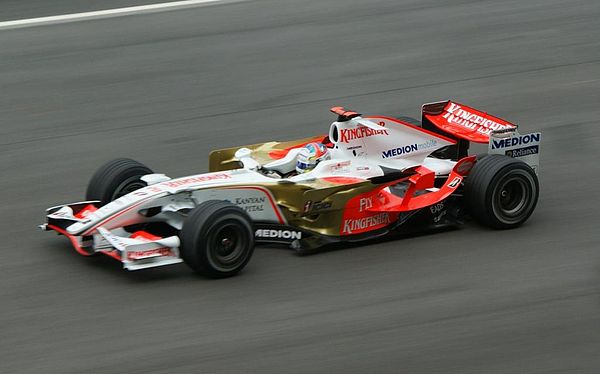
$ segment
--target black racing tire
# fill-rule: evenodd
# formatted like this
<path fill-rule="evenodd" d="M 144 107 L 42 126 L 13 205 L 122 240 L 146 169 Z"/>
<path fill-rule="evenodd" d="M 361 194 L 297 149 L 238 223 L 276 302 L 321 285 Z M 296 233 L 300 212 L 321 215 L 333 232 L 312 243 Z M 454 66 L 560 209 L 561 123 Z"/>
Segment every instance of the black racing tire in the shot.
<path fill-rule="evenodd" d="M 532 168 L 522 161 L 503 155 L 488 155 L 477 162 L 466 179 L 464 193 L 467 209 L 476 221 L 491 228 L 500 229 L 508 229 L 518 227 L 528 219 L 535 209 L 539 195 L 539 184 L 537 176 Z"/>
<path fill-rule="evenodd" d="M 180 242 L 180 254 L 185 263 L 198 273 L 211 278 L 221 278 L 230 277 L 237 274 L 246 266 L 253 254 L 255 245 L 254 231 L 251 219 L 244 210 L 227 201 L 211 200 L 202 203 L 192 210 L 186 218 L 179 234 Z"/>
<path fill-rule="evenodd" d="M 422 127 L 422 125 L 421 121 L 412 117 L 406 116 L 398 116 L 394 118 L 413 125 L 418 127 Z"/>
<path fill-rule="evenodd" d="M 146 166 L 134 160 L 126 158 L 119 158 L 110 161 L 100 167 L 91 178 L 87 188 L 86 195 L 86 200 L 99 200 L 101 206 L 105 205 L 118 198 L 137 189 L 147 186 L 140 178 L 145 175 L 154 173 Z"/>

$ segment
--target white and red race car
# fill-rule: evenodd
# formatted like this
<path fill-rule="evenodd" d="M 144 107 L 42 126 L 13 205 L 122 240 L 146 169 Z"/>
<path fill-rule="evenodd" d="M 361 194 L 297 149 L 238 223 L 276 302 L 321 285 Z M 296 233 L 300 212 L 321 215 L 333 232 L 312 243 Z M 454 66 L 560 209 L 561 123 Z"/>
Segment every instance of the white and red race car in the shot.
<path fill-rule="evenodd" d="M 337 106 L 331 109 L 338 117 L 331 125 L 328 134 L 287 142 L 268 142 L 210 152 L 210 173 L 172 179 L 130 159 L 116 159 L 105 164 L 94 174 L 88 186 L 86 201 L 49 208 L 42 229 L 55 231 L 67 237 L 79 253 L 86 256 L 102 253 L 121 261 L 126 269 L 133 270 L 184 262 L 197 272 L 210 277 L 224 277 L 236 274 L 249 262 L 256 242 L 285 243 L 300 253 L 309 253 L 330 243 L 360 241 L 392 233 L 401 233 L 460 224 L 468 216 L 491 228 L 502 229 L 517 227 L 527 220 L 534 210 L 538 199 L 539 187 L 537 176 L 541 133 L 519 134 L 516 125 L 451 100 L 423 105 L 421 121 L 409 121 L 380 116 L 364 116 Z M 298 153 L 307 143 L 320 142 L 328 148 L 331 158 L 321 162 L 310 172 L 298 174 L 294 172 Z M 468 153 L 470 142 L 488 143 L 488 154 L 475 156 Z"/>

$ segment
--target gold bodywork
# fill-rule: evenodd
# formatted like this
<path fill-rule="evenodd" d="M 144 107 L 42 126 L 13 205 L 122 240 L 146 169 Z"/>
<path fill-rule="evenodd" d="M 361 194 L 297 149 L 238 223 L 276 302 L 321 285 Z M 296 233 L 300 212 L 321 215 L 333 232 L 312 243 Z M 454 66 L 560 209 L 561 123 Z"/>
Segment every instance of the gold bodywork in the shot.
<path fill-rule="evenodd" d="M 311 142 L 317 142 L 322 140 L 326 136 L 322 135 L 285 142 L 268 142 L 215 150 L 209 153 L 209 171 L 213 172 L 236 169 L 241 167 L 240 163 L 234 156 L 235 152 L 241 148 L 247 148 L 252 150 L 252 158 L 253 158 L 262 165 L 274 160 L 268 154 L 273 151 L 279 151 L 283 152 L 288 149 L 292 148 Z"/>
<path fill-rule="evenodd" d="M 253 185 L 260 186 L 268 189 L 274 197 L 276 203 L 284 215 L 289 225 L 321 234 L 331 236 L 340 236 L 340 231 L 344 210 L 348 201 L 352 198 L 376 189 L 377 185 L 365 180 L 349 184 L 344 184 L 329 182 L 323 179 L 317 179 L 296 183 L 285 180 L 273 179 L 272 183 L 253 183 Z M 285 142 L 271 142 L 242 146 L 252 150 L 252 157 L 261 164 L 265 164 L 274 160 L 268 154 L 273 151 L 281 151 L 314 141 L 321 141 L 325 136 L 320 136 Z M 230 170 L 240 168 L 241 164 L 234 156 L 235 152 L 242 147 L 213 150 L 209 157 L 209 167 L 211 172 Z"/>

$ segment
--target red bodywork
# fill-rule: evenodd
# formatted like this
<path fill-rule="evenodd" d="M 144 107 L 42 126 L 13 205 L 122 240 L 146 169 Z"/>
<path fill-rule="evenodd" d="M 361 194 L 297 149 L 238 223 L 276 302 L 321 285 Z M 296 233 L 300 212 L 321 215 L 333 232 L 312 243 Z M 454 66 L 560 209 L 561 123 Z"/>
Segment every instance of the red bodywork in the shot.
<path fill-rule="evenodd" d="M 395 221 L 400 213 L 417 210 L 433 205 L 446 199 L 453 193 L 473 167 L 476 161 L 476 156 L 470 156 L 462 159 L 456 164 L 442 187 L 435 191 L 417 195 L 416 192 L 434 187 L 435 176 L 434 172 L 421 165 L 414 169 L 414 174 L 382 184 L 375 190 L 357 196 L 349 200 L 345 207 L 340 234 L 347 235 L 368 232 L 382 228 Z M 390 192 L 385 188 L 404 182 L 409 183 L 404 196 L 400 197 Z"/>
<path fill-rule="evenodd" d="M 470 107 L 450 101 L 428 104 L 423 105 L 422 111 L 423 115 L 423 121 L 428 121 L 440 129 L 459 138 L 478 143 L 488 143 L 491 132 L 496 130 L 513 129 L 517 126 L 507 121 Z"/>

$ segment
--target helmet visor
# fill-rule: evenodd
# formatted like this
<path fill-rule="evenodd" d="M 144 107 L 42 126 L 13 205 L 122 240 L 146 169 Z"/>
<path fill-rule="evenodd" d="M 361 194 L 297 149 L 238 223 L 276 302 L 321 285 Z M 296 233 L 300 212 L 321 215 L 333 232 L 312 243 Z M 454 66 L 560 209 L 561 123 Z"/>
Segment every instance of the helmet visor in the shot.
<path fill-rule="evenodd" d="M 306 162 L 307 161 L 298 160 L 296 164 L 296 168 L 299 170 L 305 170 L 309 168 L 310 167 L 310 163 Z"/>

